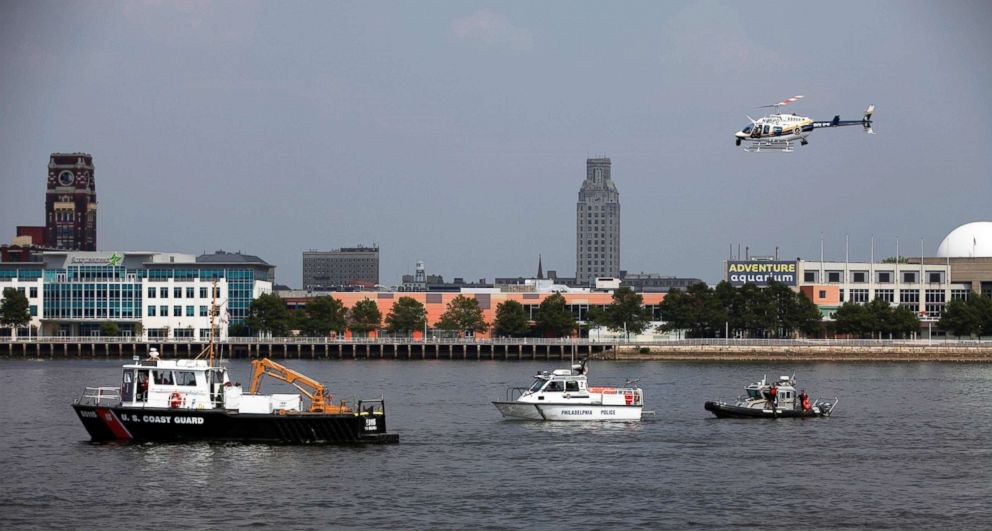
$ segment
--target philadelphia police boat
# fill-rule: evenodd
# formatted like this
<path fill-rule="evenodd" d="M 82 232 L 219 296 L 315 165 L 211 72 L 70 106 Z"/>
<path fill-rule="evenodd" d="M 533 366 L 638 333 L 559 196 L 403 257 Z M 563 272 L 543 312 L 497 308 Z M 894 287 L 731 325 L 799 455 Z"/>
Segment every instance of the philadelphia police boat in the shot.
<path fill-rule="evenodd" d="M 797 393 L 795 376 L 781 376 L 778 381 L 767 382 L 765 376 L 761 380 L 745 387 L 745 394 L 739 396 L 733 405 L 726 402 L 710 401 L 705 402 L 704 407 L 718 418 L 787 418 L 810 417 L 826 417 L 831 415 L 839 400 L 835 397 L 833 401 L 821 400 L 811 402 L 804 389 Z"/>
<path fill-rule="evenodd" d="M 508 388 L 506 400 L 493 402 L 505 419 L 550 421 L 638 421 L 642 419 L 643 390 L 634 386 L 636 381 L 628 381 L 624 387 L 589 387 L 587 377 L 588 371 L 584 363 L 574 364 L 570 368 L 539 372 L 529 388 Z"/>
<path fill-rule="evenodd" d="M 312 379 L 268 359 L 253 360 L 249 392 L 230 380 L 226 367 L 213 363 L 213 345 L 211 341 L 209 359 L 162 360 L 152 348 L 150 358 L 123 365 L 120 387 L 87 387 L 72 406 L 93 441 L 174 442 L 187 441 L 335 444 L 396 443 L 399 435 L 387 433 L 384 399 L 358 400 L 353 407 L 344 402 L 334 405 L 332 396 L 326 387 Z M 290 394 L 262 394 L 258 392 L 262 377 L 266 375 L 288 383 L 300 392 Z"/>

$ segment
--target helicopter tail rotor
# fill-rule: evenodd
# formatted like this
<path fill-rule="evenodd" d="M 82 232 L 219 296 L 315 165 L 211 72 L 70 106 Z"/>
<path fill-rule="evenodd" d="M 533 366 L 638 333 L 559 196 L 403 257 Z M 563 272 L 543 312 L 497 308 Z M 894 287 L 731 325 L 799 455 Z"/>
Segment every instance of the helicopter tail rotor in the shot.
<path fill-rule="evenodd" d="M 875 108 L 874 104 L 869 104 L 864 113 L 864 117 L 862 122 L 865 132 L 869 134 L 874 134 L 874 131 L 872 129 L 872 121 L 871 119 L 874 112 Z"/>

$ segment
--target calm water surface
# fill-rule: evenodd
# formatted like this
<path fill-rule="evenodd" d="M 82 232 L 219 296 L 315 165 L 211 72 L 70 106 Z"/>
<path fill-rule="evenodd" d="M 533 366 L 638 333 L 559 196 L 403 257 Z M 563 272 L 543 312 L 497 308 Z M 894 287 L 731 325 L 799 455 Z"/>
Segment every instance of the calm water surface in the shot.
<path fill-rule="evenodd" d="M 357 448 L 200 444 L 93 445 L 69 405 L 85 386 L 118 385 L 120 361 L 40 361 L 0 360 L 0 385 L 5 397 L 0 417 L 0 528 L 222 528 L 245 527 L 314 528 L 658 528 L 686 527 L 889 528 L 901 529 L 931 527 L 990 528 L 992 515 L 992 366 L 979 364 L 695 363 L 592 363 L 590 378 L 594 385 L 620 384 L 628 377 L 640 377 L 653 418 L 634 424 L 546 423 L 503 421 L 490 401 L 504 397 L 506 387 L 527 385 L 536 371 L 556 367 L 534 362 L 392 361 L 291 361 L 287 364 L 328 384 L 337 398 L 386 394 L 389 429 L 402 437 L 399 446 Z M 736 397 L 747 382 L 793 372 L 813 397 L 841 397 L 835 416 L 829 419 L 717 420 L 702 408 L 706 399 Z M 233 378 L 247 381 L 249 364 L 239 360 L 231 363 Z"/>

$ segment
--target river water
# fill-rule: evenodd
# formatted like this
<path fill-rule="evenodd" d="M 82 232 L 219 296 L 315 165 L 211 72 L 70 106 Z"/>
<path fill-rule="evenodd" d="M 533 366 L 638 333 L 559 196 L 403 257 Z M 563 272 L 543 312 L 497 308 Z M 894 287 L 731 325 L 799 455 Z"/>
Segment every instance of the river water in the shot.
<path fill-rule="evenodd" d="M 567 529 L 711 527 L 716 528 L 988 528 L 992 521 L 992 365 L 949 363 L 591 363 L 592 385 L 621 385 L 626 377 L 640 377 L 648 408 L 657 413 L 640 424 L 504 422 L 489 401 L 504 397 L 506 387 L 527 385 L 536 371 L 555 367 L 533 362 L 347 360 L 286 362 L 330 386 L 337 399 L 385 393 L 389 430 L 400 434 L 400 445 L 358 448 L 217 444 L 92 444 L 69 405 L 85 386 L 118 385 L 120 361 L 51 361 L 1 360 L 0 385 L 5 397 L 0 417 L 0 528 L 191 528 L 276 527 L 280 528 Z M 750 381 L 794 372 L 812 397 L 841 397 L 834 416 L 826 419 L 717 420 L 702 408 L 705 399 L 734 399 Z M 249 366 L 244 360 L 230 363 L 235 380 L 247 381 Z M 267 390 L 280 389 L 270 379 Z"/>

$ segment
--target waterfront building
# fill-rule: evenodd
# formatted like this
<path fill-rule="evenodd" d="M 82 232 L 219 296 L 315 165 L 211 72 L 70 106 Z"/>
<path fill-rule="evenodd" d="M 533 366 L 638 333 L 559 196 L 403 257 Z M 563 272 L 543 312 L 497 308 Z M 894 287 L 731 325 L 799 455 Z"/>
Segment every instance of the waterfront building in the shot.
<path fill-rule="evenodd" d="M 627 273 L 621 276 L 621 287 L 628 287 L 637 292 L 647 293 L 652 292 L 666 292 L 674 288 L 685 290 L 690 286 L 694 284 L 704 282 L 700 279 L 669 276 L 664 276 L 654 273 L 645 273 Z"/>
<path fill-rule="evenodd" d="M 379 284 L 379 248 L 375 245 L 368 247 L 359 245 L 355 247 L 324 251 L 309 250 L 303 253 L 303 289 L 314 291 L 337 289 L 352 286 L 371 288 Z"/>
<path fill-rule="evenodd" d="M 876 299 L 907 308 L 917 313 L 923 321 L 939 321 L 949 301 L 968 299 L 973 292 L 992 297 L 992 221 L 965 224 L 953 231 L 942 241 L 935 256 L 901 257 L 891 261 L 809 260 L 800 259 L 783 261 L 763 259 L 729 260 L 725 262 L 725 279 L 737 287 L 748 282 L 761 286 L 767 285 L 767 279 L 773 278 L 803 293 L 819 307 L 823 315 L 829 318 L 844 302 L 867 303 Z"/>
<path fill-rule="evenodd" d="M 611 160 L 607 158 L 587 159 L 587 173 L 579 191 L 576 212 L 576 281 L 581 285 L 591 285 L 597 277 L 620 277 L 620 206 L 618 190 L 611 177 Z"/>
<path fill-rule="evenodd" d="M 221 251 L 196 257 L 186 254 L 155 252 L 88 252 L 46 251 L 41 262 L 0 264 L 0 293 L 7 287 L 16 289 L 27 297 L 32 318 L 30 326 L 41 336 L 82 336 L 99 335 L 101 325 L 108 321 L 117 324 L 123 334 L 153 338 L 204 338 L 210 335 L 209 308 L 215 295 L 220 310 L 214 324 L 216 335 L 224 339 L 230 325 L 243 322 L 248 316 L 252 300 L 273 290 L 274 266 L 255 256 Z M 29 330 L 21 330 L 17 335 L 26 335 Z"/>
<path fill-rule="evenodd" d="M 531 321 L 535 322 L 541 302 L 557 292 L 552 290 L 542 291 L 514 292 L 501 291 L 494 288 L 484 288 L 476 290 L 467 289 L 460 292 L 421 291 L 417 292 L 329 292 L 317 294 L 303 290 L 275 292 L 285 300 L 290 310 L 302 310 L 310 299 L 316 296 L 330 296 L 342 301 L 343 305 L 349 309 L 359 302 L 366 299 L 374 301 L 385 320 L 395 302 L 402 297 L 410 297 L 424 305 L 427 313 L 427 320 L 431 329 L 446 310 L 448 305 L 454 297 L 463 296 L 478 301 L 485 321 L 491 324 L 495 321 L 497 305 L 506 301 L 513 300 L 522 304 Z M 584 336 L 588 335 L 588 315 L 590 308 L 604 309 L 612 303 L 612 292 L 594 292 L 585 290 L 581 291 L 560 293 L 565 298 L 566 308 L 570 310 L 579 322 L 578 333 Z M 642 304 L 652 312 L 654 321 L 661 321 L 659 306 L 664 297 L 662 293 L 644 293 Z M 475 334 L 479 338 L 491 337 L 491 330 Z M 414 338 L 422 338 L 422 331 L 414 331 Z M 550 284 L 550 280 L 537 281 Z M 347 330 L 346 337 L 351 337 L 351 333 Z"/>

